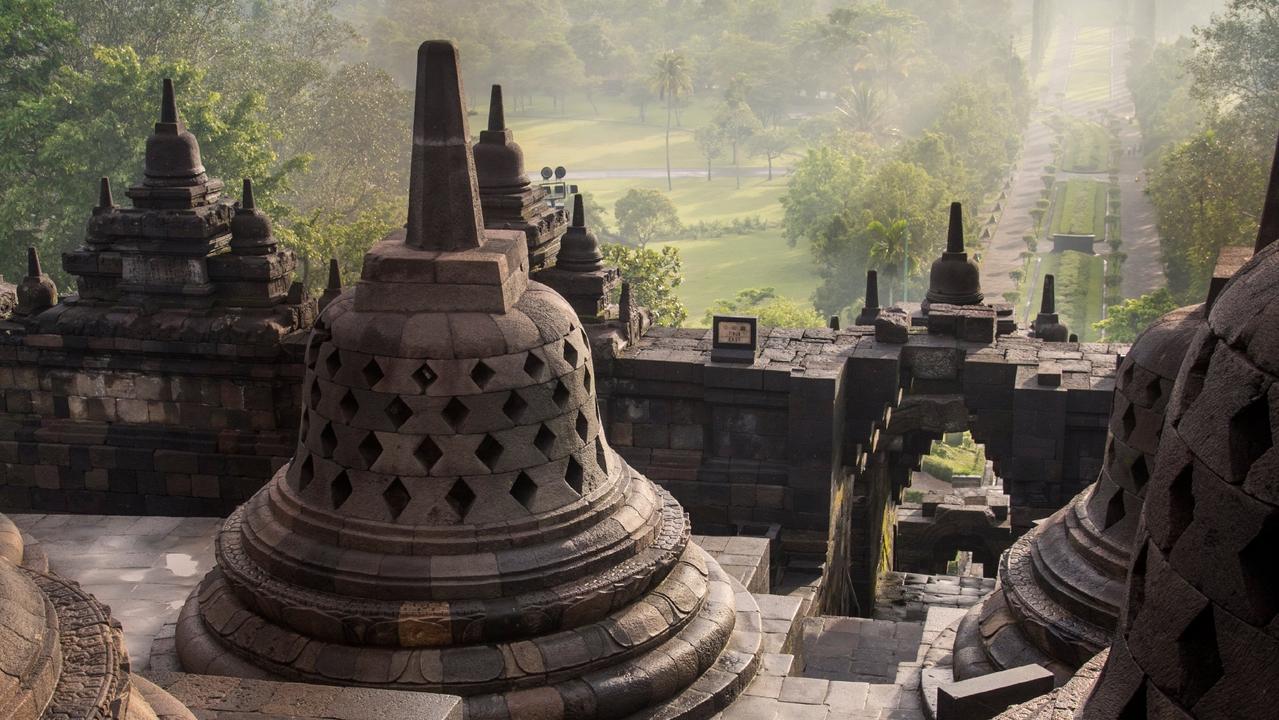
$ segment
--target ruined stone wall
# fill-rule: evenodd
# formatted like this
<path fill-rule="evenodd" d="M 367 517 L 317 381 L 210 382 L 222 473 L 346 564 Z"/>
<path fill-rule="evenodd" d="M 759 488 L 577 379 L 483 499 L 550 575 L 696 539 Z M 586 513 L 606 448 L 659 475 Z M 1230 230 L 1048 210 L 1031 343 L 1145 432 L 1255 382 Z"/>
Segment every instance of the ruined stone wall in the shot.
<path fill-rule="evenodd" d="M 50 335 L 26 335 L 9 326 L 0 346 L 0 383 L 4 412 L 0 417 L 0 506 L 9 511 L 27 510 L 170 515 L 224 515 L 262 486 L 293 451 L 300 399 L 302 343 L 271 346 L 198 345 L 185 343 Z"/>

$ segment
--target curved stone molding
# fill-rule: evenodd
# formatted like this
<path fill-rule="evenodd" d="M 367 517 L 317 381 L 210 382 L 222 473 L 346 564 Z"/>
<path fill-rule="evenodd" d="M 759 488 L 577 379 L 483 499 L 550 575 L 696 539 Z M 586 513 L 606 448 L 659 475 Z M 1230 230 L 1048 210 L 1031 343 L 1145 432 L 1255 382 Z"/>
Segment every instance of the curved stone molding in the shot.
<path fill-rule="evenodd" d="M 1276 419 L 1279 415 L 1279 357 L 1272 328 L 1279 324 L 1279 256 L 1274 245 L 1263 248 L 1225 285 L 1207 320 L 1187 348 L 1170 401 L 1130 568 L 1127 602 L 1107 663 L 1080 717 L 1092 720 L 1139 718 L 1258 718 L 1274 716 L 1274 688 L 1279 687 L 1279 581 L 1273 552 L 1279 545 L 1279 452 L 1274 449 Z"/>
<path fill-rule="evenodd" d="M 1195 333 L 1205 324 L 1204 305 L 1181 308 L 1160 318 L 1140 336 L 1117 369 L 1116 388 L 1103 467 L 1097 481 L 1066 506 L 1021 538 L 1001 559 L 997 592 L 970 611 L 959 631 L 955 673 L 960 680 L 1032 662 L 1053 670 L 1059 685 L 1070 679 L 1075 670 L 1107 646 L 1118 622 L 1126 581 L 1129 556 L 1179 362 Z"/>

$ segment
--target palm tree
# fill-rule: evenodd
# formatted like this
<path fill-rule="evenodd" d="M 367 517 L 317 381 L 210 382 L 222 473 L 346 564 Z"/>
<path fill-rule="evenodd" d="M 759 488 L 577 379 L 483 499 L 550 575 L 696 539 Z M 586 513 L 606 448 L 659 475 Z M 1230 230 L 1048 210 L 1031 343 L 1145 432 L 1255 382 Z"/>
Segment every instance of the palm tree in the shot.
<path fill-rule="evenodd" d="M 835 109 L 844 115 L 852 129 L 878 137 L 886 132 L 884 126 L 887 110 L 887 100 L 883 92 L 866 83 L 861 83 L 848 89 Z"/>
<path fill-rule="evenodd" d="M 668 50 L 659 55 L 655 61 L 651 85 L 661 99 L 665 99 L 667 113 L 665 142 L 668 191 L 672 189 L 670 157 L 670 136 L 673 107 L 676 98 L 685 96 L 692 93 L 692 83 L 687 60 L 680 51 Z"/>
<path fill-rule="evenodd" d="M 881 268 L 883 273 L 891 279 L 899 281 L 902 289 L 902 301 L 906 302 L 906 288 L 909 270 L 907 266 L 909 258 L 908 240 L 910 235 L 907 220 L 897 220 L 888 225 L 876 220 L 870 222 L 866 229 L 870 240 L 869 255 L 872 265 Z M 889 284 L 889 305 L 894 305 L 893 285 Z"/>
<path fill-rule="evenodd" d="M 907 79 L 918 64 L 918 57 L 910 43 L 901 33 L 893 31 L 874 33 L 860 48 L 862 53 L 855 67 L 857 71 L 866 72 L 882 85 L 890 87 Z"/>

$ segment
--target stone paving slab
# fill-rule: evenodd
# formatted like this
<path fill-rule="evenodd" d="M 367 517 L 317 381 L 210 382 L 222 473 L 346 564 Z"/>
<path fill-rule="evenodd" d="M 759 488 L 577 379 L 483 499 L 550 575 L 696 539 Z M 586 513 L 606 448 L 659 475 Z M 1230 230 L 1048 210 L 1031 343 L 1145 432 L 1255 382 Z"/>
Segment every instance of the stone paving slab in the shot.
<path fill-rule="evenodd" d="M 994 590 L 995 578 L 964 577 L 929 575 L 914 573 L 891 572 L 885 574 L 880 585 L 880 594 L 874 613 L 875 619 L 898 621 L 924 621 L 933 607 L 964 608 L 970 607 Z"/>
<path fill-rule="evenodd" d="M 24 534 L 38 542 L 48 557 L 51 570 L 76 582 L 110 608 L 114 617 L 121 622 L 133 670 L 146 670 L 152 644 L 163 625 L 175 620 L 189 593 L 213 565 L 213 537 L 222 520 L 215 518 L 191 518 L 41 514 L 16 514 L 9 517 Z"/>
<path fill-rule="evenodd" d="M 770 591 L 770 540 L 766 538 L 743 536 L 717 536 L 695 535 L 691 538 L 717 560 L 726 572 L 752 593 L 766 593 Z"/>

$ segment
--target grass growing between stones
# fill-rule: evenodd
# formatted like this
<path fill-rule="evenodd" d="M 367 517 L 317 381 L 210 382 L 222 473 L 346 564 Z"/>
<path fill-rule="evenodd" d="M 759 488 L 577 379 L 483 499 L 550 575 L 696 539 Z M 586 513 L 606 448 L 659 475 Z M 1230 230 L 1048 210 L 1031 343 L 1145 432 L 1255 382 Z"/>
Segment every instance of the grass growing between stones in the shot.
<path fill-rule="evenodd" d="M 922 459 L 922 470 L 939 479 L 949 481 L 954 475 L 981 475 L 984 471 L 986 459 L 983 447 L 975 443 L 970 433 L 966 432 L 946 435 L 941 441 L 934 441 L 930 453 Z"/>
<path fill-rule="evenodd" d="M 1088 235 L 1104 236 L 1104 225 L 1106 209 L 1106 184 L 1099 181 L 1075 179 L 1057 185 L 1053 207 L 1053 215 L 1050 230 L 1051 234 Z"/>
<path fill-rule="evenodd" d="M 1098 338 L 1098 333 L 1092 329 L 1092 324 L 1102 319 L 1102 307 L 1104 276 L 1104 262 L 1102 257 L 1071 251 L 1060 253 L 1050 253 L 1042 256 L 1041 276 L 1032 301 L 1031 319 L 1041 307 L 1043 282 L 1042 277 L 1052 273 L 1055 277 L 1055 292 L 1056 308 L 1063 323 L 1067 325 L 1071 333 L 1078 334 L 1082 342 L 1092 341 Z"/>

